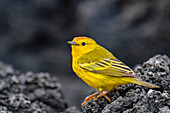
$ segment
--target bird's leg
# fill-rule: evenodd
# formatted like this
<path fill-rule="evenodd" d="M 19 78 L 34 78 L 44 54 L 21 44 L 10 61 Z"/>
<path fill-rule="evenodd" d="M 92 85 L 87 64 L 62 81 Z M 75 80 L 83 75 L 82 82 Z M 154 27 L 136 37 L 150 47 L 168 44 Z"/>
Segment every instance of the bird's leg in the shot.
<path fill-rule="evenodd" d="M 100 93 L 97 97 L 97 99 L 103 96 L 110 102 L 112 101 L 107 97 L 107 94 L 111 92 L 112 90 L 109 91 Z"/>
<path fill-rule="evenodd" d="M 81 108 L 87 101 L 91 100 L 95 100 L 95 96 L 99 94 L 101 92 L 97 92 L 93 94 L 88 96 L 89 97 L 86 97 L 85 101 L 81 104 Z"/>

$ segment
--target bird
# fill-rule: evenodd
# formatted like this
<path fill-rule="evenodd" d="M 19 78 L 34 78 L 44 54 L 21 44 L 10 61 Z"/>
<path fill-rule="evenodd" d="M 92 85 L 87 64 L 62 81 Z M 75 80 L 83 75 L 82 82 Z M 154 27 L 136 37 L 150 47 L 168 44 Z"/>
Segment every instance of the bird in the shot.
<path fill-rule="evenodd" d="M 74 37 L 72 41 L 67 41 L 67 43 L 71 45 L 72 63 L 72 68 L 76 75 L 80 78 L 86 83 L 90 86 L 96 89 L 98 89 L 98 91 L 91 95 L 86 97 L 85 101 L 80 105 L 82 106 L 88 101 L 97 99 L 101 97 L 105 97 L 110 103 L 111 101 L 107 96 L 108 93 L 119 86 L 122 85 L 133 83 L 144 86 L 150 88 L 159 88 L 159 86 L 149 83 L 143 81 L 137 78 L 137 77 L 133 70 L 114 56 L 113 54 L 103 47 L 96 43 L 93 39 L 86 36 L 77 36 L 79 37 Z"/>

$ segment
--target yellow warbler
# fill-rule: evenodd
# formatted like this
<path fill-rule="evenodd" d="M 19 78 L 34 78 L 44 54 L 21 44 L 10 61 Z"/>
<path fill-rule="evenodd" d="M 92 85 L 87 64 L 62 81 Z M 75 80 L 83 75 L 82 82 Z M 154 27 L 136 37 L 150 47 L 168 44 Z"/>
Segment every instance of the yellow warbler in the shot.
<path fill-rule="evenodd" d="M 72 67 L 74 72 L 83 80 L 89 85 L 94 88 L 98 89 L 99 91 L 87 97 L 82 105 L 83 106 L 88 100 L 95 99 L 95 96 L 98 95 L 97 98 L 99 98 L 103 96 L 110 102 L 111 102 L 107 95 L 111 90 L 119 86 L 119 85 L 123 85 L 127 84 L 132 83 L 138 84 L 149 88 L 160 88 L 156 85 L 152 84 L 142 81 L 136 77 L 136 76 L 132 69 L 131 69 L 126 65 L 115 57 L 107 50 L 96 43 L 93 39 L 84 36 L 82 37 L 75 37 L 72 41 L 68 41 L 68 44 L 71 44 L 72 50 Z M 106 91 L 108 92 L 103 92 Z"/>

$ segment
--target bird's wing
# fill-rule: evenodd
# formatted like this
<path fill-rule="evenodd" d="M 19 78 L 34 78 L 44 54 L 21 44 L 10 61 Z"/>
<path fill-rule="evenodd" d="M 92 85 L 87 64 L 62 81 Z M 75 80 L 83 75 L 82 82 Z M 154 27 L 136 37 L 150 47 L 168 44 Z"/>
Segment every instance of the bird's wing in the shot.
<path fill-rule="evenodd" d="M 87 63 L 79 63 L 79 66 L 84 69 L 90 71 L 94 73 L 97 73 L 109 76 L 126 77 L 131 77 L 136 78 L 136 77 L 133 71 L 126 65 L 119 60 L 117 59 L 110 58 L 106 59 L 98 61 L 94 61 Z"/>

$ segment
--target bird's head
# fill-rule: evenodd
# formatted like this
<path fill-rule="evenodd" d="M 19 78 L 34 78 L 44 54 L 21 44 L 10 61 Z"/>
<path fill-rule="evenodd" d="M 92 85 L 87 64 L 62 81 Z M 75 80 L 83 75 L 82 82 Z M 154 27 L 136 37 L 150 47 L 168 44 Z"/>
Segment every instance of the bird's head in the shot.
<path fill-rule="evenodd" d="M 87 53 L 95 49 L 98 45 L 93 39 L 83 36 L 81 37 L 76 37 L 71 41 L 66 42 L 71 45 L 72 49 L 72 55 L 79 57 L 86 53 Z"/>

